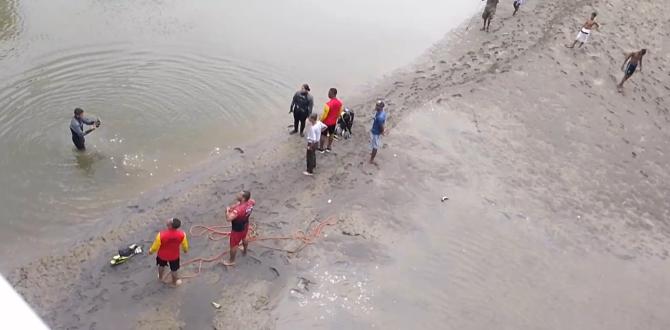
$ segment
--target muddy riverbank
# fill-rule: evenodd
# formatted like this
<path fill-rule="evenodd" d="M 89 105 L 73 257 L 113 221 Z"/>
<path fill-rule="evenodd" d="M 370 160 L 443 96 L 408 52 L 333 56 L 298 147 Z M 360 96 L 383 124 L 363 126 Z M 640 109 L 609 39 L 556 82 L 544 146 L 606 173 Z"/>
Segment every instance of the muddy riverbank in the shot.
<path fill-rule="evenodd" d="M 303 141 L 277 127 L 268 137 L 243 147 L 244 153 L 231 150 L 198 167 L 175 183 L 167 185 L 110 214 L 108 228 L 67 253 L 46 257 L 17 269 L 9 279 L 52 327 L 57 328 L 223 329 L 241 327 L 256 329 L 370 329 L 406 329 L 420 326 L 443 329 L 660 329 L 670 328 L 668 248 L 670 117 L 669 33 L 665 19 L 670 11 L 661 0 L 631 3 L 623 1 L 537 1 L 529 1 L 515 18 L 503 3 L 488 35 L 467 24 L 447 36 L 410 67 L 395 73 L 367 92 L 345 99 L 358 113 L 353 139 L 337 142 L 331 155 L 318 155 L 317 176 L 303 178 Z M 226 205 L 240 189 L 250 189 L 258 203 L 253 218 L 260 236 L 291 235 L 328 218 L 336 221 L 313 243 L 295 255 L 252 245 L 250 253 L 233 270 L 214 264 L 204 266 L 202 274 L 174 290 L 157 283 L 151 257 L 140 257 L 114 269 L 107 265 L 109 254 L 122 244 L 136 240 L 148 243 L 165 218 L 173 215 L 185 220 L 185 229 L 197 224 L 220 225 Z M 379 156 L 380 168 L 365 164 L 371 104 L 377 96 L 386 98 L 390 113 L 390 130 Z M 625 96 L 615 92 L 623 51 L 643 47 L 650 48 L 644 74 L 637 74 L 627 85 Z M 573 39 L 576 28 L 592 10 L 597 10 L 604 26 L 582 50 L 568 50 L 563 45 Z M 226 243 L 193 238 L 189 257 L 217 255 Z M 276 246 L 291 248 L 298 243 L 288 241 Z M 211 301 L 223 305 L 214 310 Z"/>

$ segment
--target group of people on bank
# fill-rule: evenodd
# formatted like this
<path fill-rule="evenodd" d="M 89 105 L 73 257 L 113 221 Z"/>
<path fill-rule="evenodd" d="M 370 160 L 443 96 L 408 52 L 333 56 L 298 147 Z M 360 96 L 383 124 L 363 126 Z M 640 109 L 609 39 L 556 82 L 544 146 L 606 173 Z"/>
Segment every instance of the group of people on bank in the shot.
<path fill-rule="evenodd" d="M 337 130 L 338 122 L 344 111 L 343 102 L 337 98 L 337 89 L 331 87 L 328 92 L 328 99 L 320 116 L 313 112 L 313 98 L 310 94 L 310 86 L 304 83 L 301 88 L 294 96 L 289 110 L 294 116 L 294 128 L 291 134 L 299 134 L 307 139 L 306 156 L 307 170 L 303 173 L 308 176 L 312 176 L 316 165 L 316 152 L 327 153 L 331 152 L 333 143 Z M 166 221 L 166 229 L 157 234 L 151 247 L 149 253 L 157 253 L 156 260 L 159 281 L 163 281 L 166 267 L 170 267 L 171 277 L 169 282 L 173 287 L 182 284 L 179 277 L 180 259 L 180 249 L 186 254 L 189 249 L 188 240 L 184 231 L 180 230 L 181 221 L 175 217 Z M 235 202 L 226 208 L 226 219 L 231 225 L 231 231 L 229 235 L 229 256 L 227 260 L 221 260 L 224 266 L 234 266 L 238 249 L 242 249 L 242 253 L 246 254 L 248 247 L 249 220 L 256 202 L 251 197 L 251 192 L 245 190 L 237 194 Z M 369 162 L 374 165 L 377 151 L 382 145 L 381 139 L 385 131 L 386 113 L 384 109 L 386 104 L 381 100 L 377 100 L 375 107 L 375 115 L 370 132 L 370 143 L 371 153 Z"/>
<path fill-rule="evenodd" d="M 353 112 L 345 108 L 342 101 L 337 96 L 338 92 L 336 88 L 330 88 L 328 92 L 328 99 L 320 116 L 313 112 L 313 98 L 308 84 L 303 84 L 300 90 L 295 93 L 289 111 L 294 117 L 294 125 L 291 134 L 298 134 L 302 137 L 306 137 L 306 170 L 302 173 L 307 176 L 312 176 L 316 167 L 316 154 L 318 150 L 321 154 L 330 153 L 338 131 L 344 134 L 347 130 L 350 135 L 353 122 Z M 377 100 L 375 107 L 375 113 L 370 133 L 370 156 L 369 163 L 377 165 L 375 159 L 378 151 L 382 146 L 382 137 L 385 132 L 386 117 L 385 104 L 382 100 Z"/>

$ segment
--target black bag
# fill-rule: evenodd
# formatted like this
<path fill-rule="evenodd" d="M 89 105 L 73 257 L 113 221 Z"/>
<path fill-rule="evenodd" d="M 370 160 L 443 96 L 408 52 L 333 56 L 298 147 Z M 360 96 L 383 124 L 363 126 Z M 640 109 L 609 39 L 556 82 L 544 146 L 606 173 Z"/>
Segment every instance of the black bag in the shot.
<path fill-rule="evenodd" d="M 134 254 L 135 251 L 134 250 L 129 248 L 130 247 L 125 247 L 127 248 L 122 248 L 118 250 L 118 252 L 119 256 L 124 257 L 128 257 Z"/>

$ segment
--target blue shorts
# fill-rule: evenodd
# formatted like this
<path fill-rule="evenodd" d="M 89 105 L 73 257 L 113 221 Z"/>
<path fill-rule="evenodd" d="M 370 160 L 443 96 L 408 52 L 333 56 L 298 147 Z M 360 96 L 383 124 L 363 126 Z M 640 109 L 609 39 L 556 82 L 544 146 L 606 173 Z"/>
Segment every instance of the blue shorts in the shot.
<path fill-rule="evenodd" d="M 377 135 L 377 134 L 370 133 L 370 148 L 374 150 L 381 149 L 383 144 L 382 141 L 382 136 L 381 134 Z"/>

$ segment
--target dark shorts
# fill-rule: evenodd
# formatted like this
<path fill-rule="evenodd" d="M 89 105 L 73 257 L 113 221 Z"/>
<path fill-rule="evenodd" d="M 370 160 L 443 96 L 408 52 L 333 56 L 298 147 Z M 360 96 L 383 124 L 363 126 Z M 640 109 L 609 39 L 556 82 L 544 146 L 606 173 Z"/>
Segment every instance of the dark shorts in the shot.
<path fill-rule="evenodd" d="M 179 270 L 180 266 L 180 259 L 178 259 L 171 261 L 165 261 L 158 257 L 156 257 L 156 262 L 158 266 L 163 267 L 167 266 L 169 263 L 170 269 L 171 271 L 175 272 Z"/>
<path fill-rule="evenodd" d="M 628 76 L 632 76 L 636 70 L 637 66 L 637 64 L 628 64 L 626 68 L 625 74 Z"/>
<path fill-rule="evenodd" d="M 334 125 L 328 125 L 326 131 L 325 129 L 322 133 L 322 135 L 333 135 L 335 134 L 337 125 L 336 124 Z"/>

